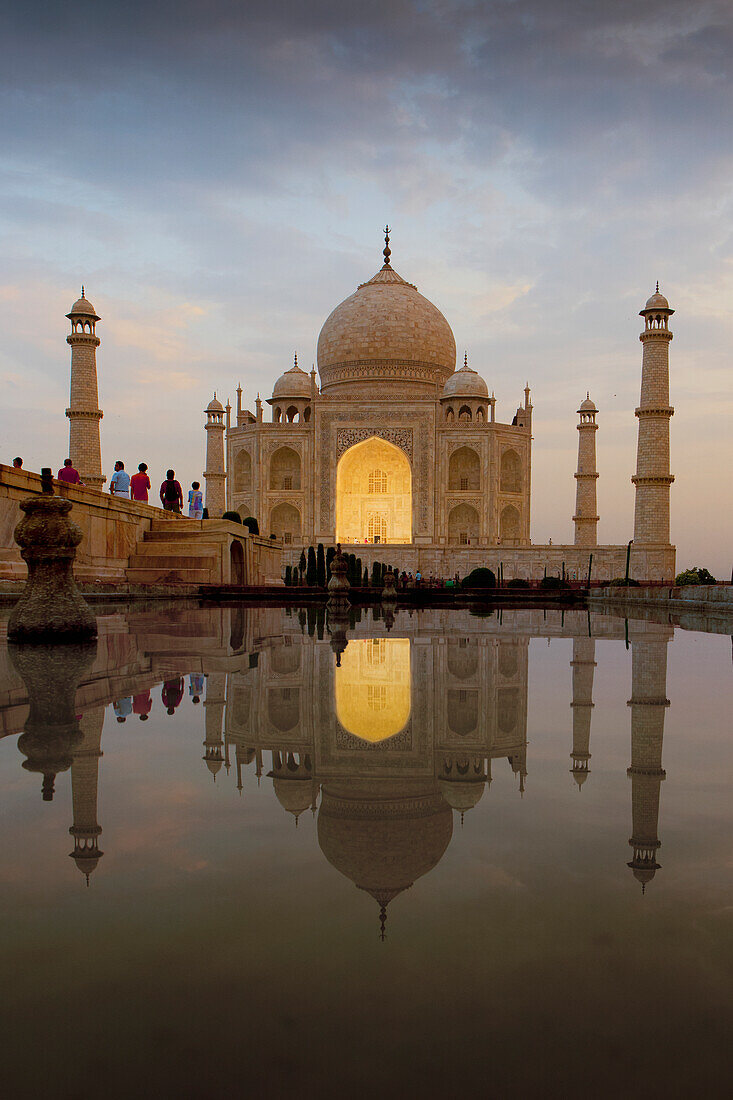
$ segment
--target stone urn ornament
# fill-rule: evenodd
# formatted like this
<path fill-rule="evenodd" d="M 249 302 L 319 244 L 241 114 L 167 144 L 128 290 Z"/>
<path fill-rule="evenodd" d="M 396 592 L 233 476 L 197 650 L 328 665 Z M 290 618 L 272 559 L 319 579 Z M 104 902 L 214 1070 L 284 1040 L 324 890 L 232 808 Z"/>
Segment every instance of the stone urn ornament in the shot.
<path fill-rule="evenodd" d="M 25 514 L 14 530 L 14 535 L 28 568 L 28 576 L 25 587 L 8 620 L 8 639 L 15 642 L 76 642 L 97 637 L 97 629 L 95 616 L 76 585 L 73 574 L 76 549 L 83 537 L 80 527 L 68 517 L 73 503 L 54 494 L 51 470 L 45 467 L 42 471 L 42 495 L 23 500 L 19 506 Z"/>
<path fill-rule="evenodd" d="M 336 545 L 336 553 L 331 564 L 331 577 L 328 583 L 329 606 L 337 605 L 343 602 L 349 604 L 349 592 L 350 586 L 347 576 L 348 566 L 339 544 Z"/>

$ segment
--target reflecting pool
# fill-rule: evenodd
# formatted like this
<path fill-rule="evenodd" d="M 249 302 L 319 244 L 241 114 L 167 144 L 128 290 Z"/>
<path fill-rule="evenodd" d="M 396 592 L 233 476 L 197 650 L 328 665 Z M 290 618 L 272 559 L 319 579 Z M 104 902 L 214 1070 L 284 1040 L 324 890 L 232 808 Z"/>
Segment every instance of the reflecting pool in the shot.
<path fill-rule="evenodd" d="M 673 1096 L 729 1094 L 733 1005 L 733 679 L 730 637 L 574 610 L 350 612 L 331 620 L 322 609 L 176 607 L 122 609 L 99 617 L 98 643 L 53 649 L 0 646 L 0 778 L 3 847 L 0 853 L 3 1082 L 8 1096 L 128 1096 L 144 1089 L 162 1096 L 391 1096 L 476 1094 L 494 1096 Z"/>

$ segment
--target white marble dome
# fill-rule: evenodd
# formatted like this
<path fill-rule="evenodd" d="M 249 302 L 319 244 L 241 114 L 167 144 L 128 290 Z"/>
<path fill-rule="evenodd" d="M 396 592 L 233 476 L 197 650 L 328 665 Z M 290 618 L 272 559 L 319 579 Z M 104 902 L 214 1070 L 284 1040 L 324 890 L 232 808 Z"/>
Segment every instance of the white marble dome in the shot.
<path fill-rule="evenodd" d="M 488 399 L 488 388 L 484 379 L 474 370 L 468 366 L 464 359 L 464 366 L 451 375 L 445 384 L 442 394 L 443 398 L 449 398 L 469 397 L 483 399 Z"/>
<path fill-rule="evenodd" d="M 398 385 L 406 393 L 442 386 L 455 369 L 456 348 L 452 330 L 442 313 L 411 284 L 407 282 L 386 263 L 379 272 L 333 310 L 321 329 L 318 342 L 318 364 L 322 392 L 337 395 L 358 391 L 365 394 L 376 384 L 381 391 L 386 383 L 392 390 Z"/>
<path fill-rule="evenodd" d="M 275 383 L 272 394 L 272 399 L 297 398 L 311 398 L 311 384 L 309 376 L 298 366 L 296 358 L 294 366 L 280 376 Z"/>

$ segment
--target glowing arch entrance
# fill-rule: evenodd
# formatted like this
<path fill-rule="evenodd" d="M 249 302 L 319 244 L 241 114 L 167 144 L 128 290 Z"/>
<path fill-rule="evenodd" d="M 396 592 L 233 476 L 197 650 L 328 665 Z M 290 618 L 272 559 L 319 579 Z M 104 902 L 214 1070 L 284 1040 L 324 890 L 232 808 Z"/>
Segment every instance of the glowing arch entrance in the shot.
<path fill-rule="evenodd" d="M 346 730 L 362 740 L 373 743 L 384 741 L 403 730 L 411 714 L 410 639 L 374 638 L 350 640 L 341 658 L 341 665 L 335 668 L 335 701 L 337 719 Z"/>
<path fill-rule="evenodd" d="M 343 544 L 371 542 L 408 543 L 412 541 L 412 481 L 410 464 L 404 452 L 396 446 L 380 438 L 373 437 L 355 445 L 345 452 L 338 463 L 336 485 L 336 539 Z"/>

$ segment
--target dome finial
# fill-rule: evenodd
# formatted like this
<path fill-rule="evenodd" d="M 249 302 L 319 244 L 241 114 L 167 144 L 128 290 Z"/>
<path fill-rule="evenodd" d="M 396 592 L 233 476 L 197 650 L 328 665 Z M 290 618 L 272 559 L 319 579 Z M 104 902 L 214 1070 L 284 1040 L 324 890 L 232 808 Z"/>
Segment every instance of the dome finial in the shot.
<path fill-rule="evenodd" d="M 81 290 L 81 298 L 84 299 L 85 297 L 85 289 L 83 284 L 82 283 Z"/>
<path fill-rule="evenodd" d="M 464 351 L 464 369 L 468 369 L 467 356 L 467 351 Z"/>
<path fill-rule="evenodd" d="M 657 280 L 656 283 L 656 293 L 659 293 L 659 280 Z"/>
<path fill-rule="evenodd" d="M 294 354 L 294 369 L 298 369 L 298 368 L 297 350 Z"/>
<path fill-rule="evenodd" d="M 388 224 L 385 227 L 385 247 L 383 251 L 384 258 L 384 262 L 385 266 L 390 266 L 390 262 L 391 252 L 389 245 L 389 241 L 390 239 L 389 234 L 390 232 Z"/>
<path fill-rule="evenodd" d="M 386 938 L 385 930 L 387 915 L 386 905 L 381 903 L 380 908 L 380 938 L 383 942 Z"/>

